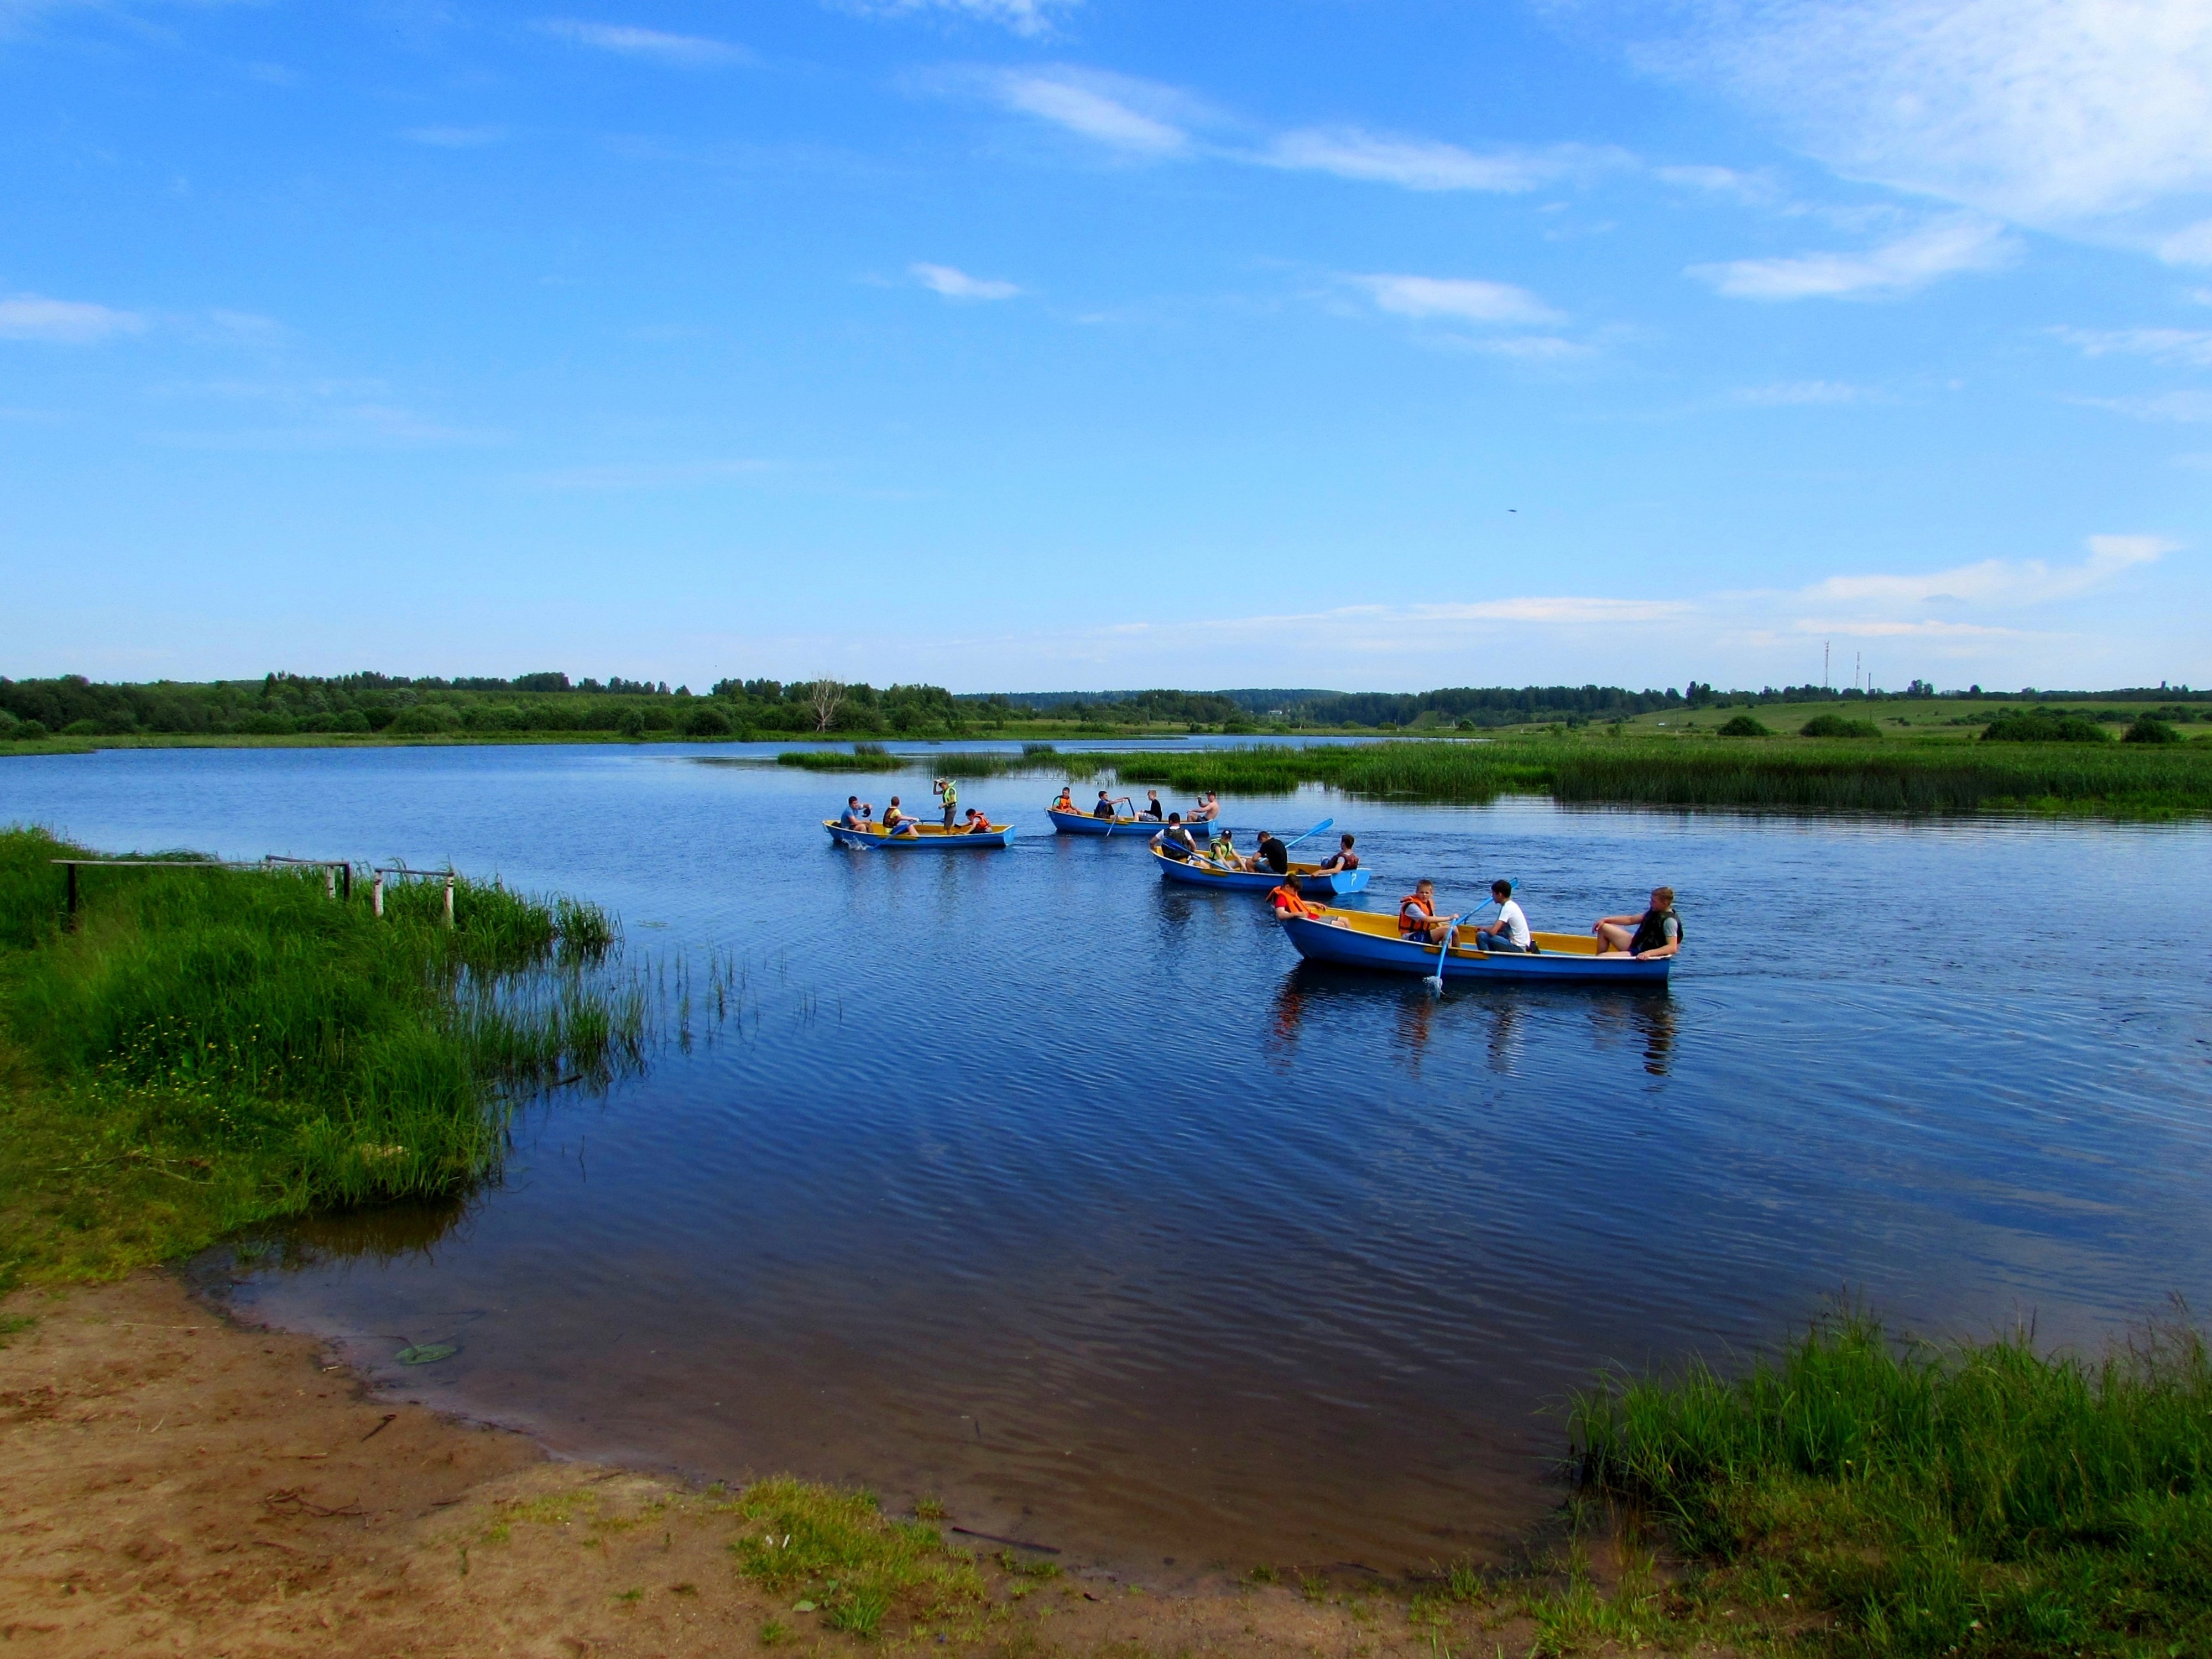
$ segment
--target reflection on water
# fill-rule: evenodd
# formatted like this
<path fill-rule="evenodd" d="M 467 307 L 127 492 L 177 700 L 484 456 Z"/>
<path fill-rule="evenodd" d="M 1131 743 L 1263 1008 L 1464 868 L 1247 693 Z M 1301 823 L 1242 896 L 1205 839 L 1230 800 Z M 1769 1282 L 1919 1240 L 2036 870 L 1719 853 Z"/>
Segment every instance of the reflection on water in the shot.
<path fill-rule="evenodd" d="M 1600 1366 L 1739 1353 L 1778 1336 L 1844 1285 L 1923 1331 L 1982 1332 L 2031 1311 L 2050 1337 L 2092 1341 L 2178 1292 L 2212 1297 L 2212 1231 L 2204 1226 L 2212 1011 L 2196 942 L 2212 929 L 2205 830 L 1890 824 L 1307 800 L 1231 805 L 1242 823 L 1338 817 L 1382 878 L 1434 875 L 1450 903 L 1509 872 L 1535 927 L 1574 931 L 1669 881 L 1696 935 L 1671 988 L 1424 986 L 1297 963 L 1259 902 L 1160 884 L 1139 845 L 1052 837 L 1037 780 L 981 780 L 963 794 L 1024 830 L 1011 852 L 929 858 L 832 852 L 816 823 L 844 782 L 610 750 L 505 751 L 161 751 L 5 765 L 10 809 L 107 847 L 198 845 L 223 854 L 400 852 L 610 902 L 640 951 L 725 967 L 737 998 L 714 1041 L 669 1044 L 646 1076 L 526 1112 L 502 1185 L 448 1208 L 380 1211 L 301 1228 L 234 1292 L 264 1316 L 322 1333 L 412 1395 L 530 1427 L 558 1449 L 732 1478 L 781 1469 L 944 1498 L 967 1525 L 1135 1560 L 1420 1563 L 1488 1548 L 1550 1504 L 1559 1398 Z M 2014 905 L 2019 890 L 2097 891 L 2102 927 Z M 1893 917 L 1872 957 L 1832 928 L 1837 913 Z M 2017 919 L 2012 949 L 1960 948 L 1998 908 Z M 412 1341 L 454 1342 L 451 1360 L 403 1371 L 391 1356 Z"/>

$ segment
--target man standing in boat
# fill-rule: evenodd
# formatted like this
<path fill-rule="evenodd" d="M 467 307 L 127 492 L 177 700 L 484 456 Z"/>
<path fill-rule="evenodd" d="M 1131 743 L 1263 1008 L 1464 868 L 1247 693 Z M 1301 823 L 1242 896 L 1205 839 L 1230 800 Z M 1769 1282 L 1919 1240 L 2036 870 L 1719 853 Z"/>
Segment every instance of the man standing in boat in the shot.
<path fill-rule="evenodd" d="M 956 811 L 958 798 L 957 786 L 950 777 L 939 777 L 933 781 L 933 791 L 941 799 L 943 827 L 949 833 L 956 827 Z"/>

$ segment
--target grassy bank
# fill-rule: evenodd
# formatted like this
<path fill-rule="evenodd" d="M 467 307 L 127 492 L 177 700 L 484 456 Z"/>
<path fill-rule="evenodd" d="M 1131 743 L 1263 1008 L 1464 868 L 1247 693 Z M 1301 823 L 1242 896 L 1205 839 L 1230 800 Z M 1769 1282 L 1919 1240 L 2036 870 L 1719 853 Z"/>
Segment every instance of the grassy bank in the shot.
<path fill-rule="evenodd" d="M 1559 737 L 1512 739 L 1021 756 L 948 751 L 920 757 L 796 751 L 778 757 L 783 764 L 828 771 L 915 769 L 967 777 L 1041 770 L 1077 780 L 1111 771 L 1121 783 L 1159 786 L 1192 794 L 1208 788 L 1249 795 L 1283 794 L 1315 782 L 1359 795 L 1479 803 L 1510 793 L 1547 793 L 1562 801 L 1592 804 L 1963 813 L 1993 808 L 2148 818 L 2212 812 L 2212 744 L 1969 744 L 1908 739 L 1763 741 Z"/>
<path fill-rule="evenodd" d="M 321 1208 L 452 1193 L 497 1167 L 507 1103 L 538 1082 L 620 1065 L 638 1053 L 644 1014 L 638 995 L 607 989 L 594 970 L 613 939 L 610 919 L 587 905 L 538 902 L 491 884 L 459 884 L 453 927 L 443 926 L 443 890 L 404 884 L 388 890 L 386 916 L 377 919 L 362 887 L 349 902 L 326 897 L 321 874 L 191 868 L 85 870 L 78 926 L 66 926 L 61 856 L 85 856 L 36 830 L 0 830 L 0 1280 L 95 1276 L 185 1254 L 240 1226 Z"/>
<path fill-rule="evenodd" d="M 2095 1361 L 2039 1355 L 2024 1338 L 1935 1349 L 1895 1344 L 1874 1321 L 1851 1316 L 1822 1326 L 1732 1382 L 1698 1368 L 1674 1380 L 1628 1382 L 1584 1396 L 1572 1413 L 1583 1481 L 1639 1514 L 1692 1566 L 1688 1576 L 1644 1609 L 1655 1634 L 1743 1633 L 1748 1620 L 1799 1652 L 1865 1656 L 2012 1655 L 2161 1656 L 2212 1652 L 2212 1359 L 2197 1332 L 2173 1327 Z"/>

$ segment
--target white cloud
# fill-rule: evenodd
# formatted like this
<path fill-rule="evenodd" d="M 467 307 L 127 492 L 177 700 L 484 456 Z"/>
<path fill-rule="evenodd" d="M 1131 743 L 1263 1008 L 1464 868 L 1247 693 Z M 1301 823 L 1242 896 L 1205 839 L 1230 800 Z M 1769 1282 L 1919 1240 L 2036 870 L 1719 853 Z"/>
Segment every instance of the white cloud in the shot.
<path fill-rule="evenodd" d="M 2105 534 L 2087 538 L 2087 557 L 2077 566 L 2053 567 L 2042 561 L 2010 562 L 1992 560 L 1924 574 L 1875 574 L 1834 577 L 1802 592 L 1802 601 L 1856 604 L 1881 611 L 1943 605 L 2028 606 L 2076 598 L 2179 549 L 2179 544 L 2155 536 Z"/>
<path fill-rule="evenodd" d="M 1820 158 L 1847 173 L 1937 197 L 2025 223 L 2069 229 L 2131 215 L 2172 219 L 2175 209 L 2212 185 L 2212 8 L 2197 0 L 1698 0 L 1665 15 L 1692 19 L 1688 33 L 1645 54 L 1657 67 L 1726 82 Z"/>
<path fill-rule="evenodd" d="M 1738 389 L 1733 395 L 1735 402 L 1758 406 L 1796 406 L 1851 404 L 1867 400 L 1872 395 L 1864 389 L 1847 383 L 1816 380 L 1778 383 Z"/>
<path fill-rule="evenodd" d="M 958 301 L 999 301 L 1014 297 L 1023 291 L 1017 284 L 1001 280 L 976 278 L 951 266 L 917 262 L 909 267 L 910 273 L 924 286 L 948 299 Z"/>
<path fill-rule="evenodd" d="M 2212 368 L 2212 331 L 2151 328 L 2101 331 L 2060 327 L 2051 331 L 2092 358 L 2115 354 L 2148 356 L 2160 361 Z"/>
<path fill-rule="evenodd" d="M 1009 108 L 1054 124 L 1088 139 L 1133 154 L 1160 156 L 1182 150 L 1188 141 L 1177 113 L 1189 106 L 1188 99 L 1169 88 L 1135 79 L 1069 68 L 1045 71 L 1007 73 L 995 78 L 996 96 Z"/>
<path fill-rule="evenodd" d="M 2175 264 L 2212 264 L 2212 219 L 2206 219 L 2166 237 L 2159 245 L 2159 254 L 2166 263 Z"/>
<path fill-rule="evenodd" d="M 757 459 L 724 459 L 686 462 L 615 464 L 586 465 L 530 475 L 523 481 L 541 488 L 578 490 L 619 490 L 701 485 L 749 480 L 784 470 L 783 463 Z"/>
<path fill-rule="evenodd" d="M 404 130 L 401 136 L 410 142 L 434 148 L 458 149 L 478 148 L 503 142 L 508 136 L 507 128 L 495 125 L 430 125 Z"/>
<path fill-rule="evenodd" d="M 1439 142 L 1377 137 L 1356 127 L 1299 129 L 1279 136 L 1254 158 L 1265 165 L 1285 169 L 1321 172 L 1351 179 L 1389 183 L 1413 191 L 1519 193 L 1536 189 L 1568 173 L 1620 158 L 1619 153 L 1565 146 L 1534 151 L 1510 150 L 1482 155 Z"/>
<path fill-rule="evenodd" d="M 1559 315 L 1526 289 L 1510 284 L 1481 280 L 1379 274 L 1347 276 L 1346 281 L 1366 290 L 1378 308 L 1393 314 L 1418 319 L 1446 318 L 1459 321 L 1492 325 L 1539 324 L 1559 320 Z"/>
<path fill-rule="evenodd" d="M 1882 296 L 1911 291 L 1944 276 L 1998 267 L 2014 257 L 2016 246 L 1996 222 L 1976 216 L 1956 216 L 1935 222 L 1917 231 L 1861 253 L 1824 252 L 1694 265 L 1688 273 L 1711 283 L 1720 293 L 1734 297 L 1772 301 Z"/>
<path fill-rule="evenodd" d="M 2146 420 L 2195 422 L 2212 421 L 2212 392 L 2191 390 L 2133 397 L 2076 399 L 2079 403 Z"/>
<path fill-rule="evenodd" d="M 547 20 L 541 26 L 546 32 L 576 44 L 622 55 L 687 67 L 704 67 L 750 60 L 751 53 L 744 47 L 711 38 L 674 33 L 637 27 L 568 20 Z"/>
<path fill-rule="evenodd" d="M 858 0 L 853 9 L 878 15 L 896 15 L 927 11 L 949 12 L 1003 26 L 1018 35 L 1035 36 L 1050 32 L 1054 13 L 1074 8 L 1081 0 Z"/>
<path fill-rule="evenodd" d="M 86 344 L 116 336 L 142 332 L 148 324 L 142 314 L 90 302 L 57 300 L 33 295 L 22 295 L 0 300 L 0 338 Z"/>

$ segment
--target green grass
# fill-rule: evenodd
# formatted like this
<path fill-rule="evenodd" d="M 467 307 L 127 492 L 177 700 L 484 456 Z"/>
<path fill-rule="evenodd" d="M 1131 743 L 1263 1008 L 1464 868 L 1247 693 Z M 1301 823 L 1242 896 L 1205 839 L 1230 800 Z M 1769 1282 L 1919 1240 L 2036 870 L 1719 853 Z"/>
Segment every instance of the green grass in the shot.
<path fill-rule="evenodd" d="M 1326 784 L 1355 795 L 1480 803 L 1510 793 L 1540 793 L 1577 804 L 1945 814 L 1996 809 L 2148 818 L 2212 812 L 2212 744 L 1987 744 L 1903 738 L 1752 743 L 1735 739 L 1556 737 L 1472 743 L 1452 741 L 1073 754 L 1048 757 L 942 754 L 905 761 L 889 756 L 872 763 L 966 776 L 1028 773 L 1078 780 L 1111 771 L 1122 784 L 1156 785 L 1192 794 L 1206 788 L 1252 796 L 1291 793 L 1305 784 Z M 812 766 L 823 757 L 785 755 L 784 763 Z"/>
<path fill-rule="evenodd" d="M 981 1609 L 988 1597 L 973 1557 L 946 1547 L 937 1527 L 884 1516 L 873 1496 L 865 1492 L 847 1492 L 781 1478 L 750 1486 L 735 1501 L 744 1528 L 730 1547 L 744 1575 L 773 1593 L 793 1595 L 821 1614 L 829 1626 L 863 1637 L 878 1635 L 888 1616 L 922 1620 Z"/>
<path fill-rule="evenodd" d="M 1848 1316 L 1822 1325 L 1732 1381 L 1698 1366 L 1671 1380 L 1621 1382 L 1580 1397 L 1571 1415 L 1583 1485 L 1639 1515 L 1690 1567 L 1666 1598 L 1639 1584 L 1632 1612 L 1647 1637 L 1663 1620 L 1677 1637 L 1765 1627 L 1788 1651 L 1900 1659 L 1946 1655 L 2148 1656 L 2212 1652 L 2212 1356 L 2194 1328 L 2167 1327 L 2095 1361 L 2038 1353 L 2025 1336 L 1938 1348 L 1897 1344 L 1871 1318 Z M 1554 1614 L 1561 1637 L 1603 1626 L 1589 1592 L 1569 1584 Z"/>
<path fill-rule="evenodd" d="M 611 921 L 591 906 L 532 901 L 494 884 L 459 884 L 453 927 L 442 925 L 443 890 L 425 884 L 388 889 L 386 916 L 374 918 L 364 883 L 349 902 L 326 897 L 321 873 L 161 868 L 82 870 L 82 907 L 75 929 L 64 925 L 63 876 L 51 859 L 84 854 L 32 830 L 0 830 L 0 1273 L 38 1279 L 102 1276 L 191 1251 L 239 1227 L 314 1210 L 452 1194 L 497 1168 L 507 1109 L 521 1091 L 566 1073 L 602 1073 L 640 1058 L 645 1010 L 635 988 L 611 988 L 599 966 L 614 937 Z"/>

